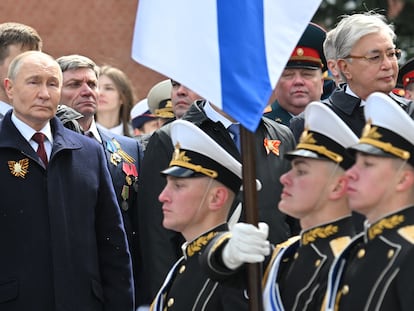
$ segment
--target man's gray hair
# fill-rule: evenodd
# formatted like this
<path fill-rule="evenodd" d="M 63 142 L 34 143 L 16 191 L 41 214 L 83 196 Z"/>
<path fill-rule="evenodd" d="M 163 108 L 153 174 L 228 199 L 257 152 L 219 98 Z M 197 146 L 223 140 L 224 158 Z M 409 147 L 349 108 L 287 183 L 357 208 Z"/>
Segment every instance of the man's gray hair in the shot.
<path fill-rule="evenodd" d="M 93 61 L 89 58 L 81 55 L 73 54 L 71 55 L 63 56 L 56 59 L 63 73 L 64 72 L 68 70 L 74 70 L 82 68 L 87 68 L 91 69 L 95 72 L 96 78 L 99 78 L 99 68 L 94 61 Z"/>
<path fill-rule="evenodd" d="M 396 36 L 393 25 L 389 24 L 384 16 L 380 14 L 372 12 L 368 12 L 364 13 L 360 13 L 351 15 L 345 15 L 338 24 L 335 31 L 334 40 L 333 39 L 337 59 L 344 58 L 350 55 L 353 46 L 363 37 L 367 35 L 382 32 L 389 35 L 390 39 L 395 43 Z"/>

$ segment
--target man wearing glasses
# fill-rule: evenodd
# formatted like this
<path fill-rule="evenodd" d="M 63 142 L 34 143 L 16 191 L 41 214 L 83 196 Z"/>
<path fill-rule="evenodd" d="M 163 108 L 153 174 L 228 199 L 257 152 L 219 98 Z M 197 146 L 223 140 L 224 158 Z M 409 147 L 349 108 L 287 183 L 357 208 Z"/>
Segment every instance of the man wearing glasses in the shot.
<path fill-rule="evenodd" d="M 394 46 L 396 38 L 392 25 L 387 24 L 385 19 L 382 15 L 374 13 L 362 13 L 343 17 L 335 29 L 332 39 L 335 48 L 336 66 L 344 83 L 339 86 L 325 102 L 334 110 L 357 135 L 361 134 L 364 123 L 363 105 L 365 100 L 372 92 L 381 92 L 387 94 L 413 117 L 414 113 L 411 101 L 401 98 L 391 92 L 396 85 L 398 74 L 398 61 L 402 52 Z M 303 129 L 303 115 L 291 119 L 290 126 L 297 139 Z"/>
<path fill-rule="evenodd" d="M 387 94 L 414 119 L 414 103 L 396 95 L 391 92 L 396 85 L 398 74 L 398 60 L 402 54 L 395 46 L 396 36 L 392 26 L 388 24 L 382 15 L 374 13 L 362 13 L 344 16 L 337 26 L 331 39 L 335 50 L 336 66 L 344 83 L 340 84 L 328 99 L 324 101 L 351 129 L 357 136 L 361 135 L 365 122 L 363 107 L 366 99 L 372 92 L 381 92 Z M 297 140 L 303 130 L 303 114 L 291 119 L 290 126 Z M 362 216 L 354 214 L 356 231 L 361 231 L 363 221 Z"/>

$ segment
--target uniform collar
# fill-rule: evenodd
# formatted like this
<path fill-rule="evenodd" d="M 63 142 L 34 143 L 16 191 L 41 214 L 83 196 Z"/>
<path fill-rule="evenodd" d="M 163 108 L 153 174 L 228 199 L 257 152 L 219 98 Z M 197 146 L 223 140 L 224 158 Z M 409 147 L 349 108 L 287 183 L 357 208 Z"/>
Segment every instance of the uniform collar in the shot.
<path fill-rule="evenodd" d="M 301 245 L 305 246 L 311 243 L 315 243 L 316 241 L 325 239 L 330 240 L 336 236 L 345 234 L 348 235 L 353 235 L 351 228 L 352 227 L 351 220 L 351 216 L 346 216 L 328 223 L 322 224 L 304 231 L 301 234 Z"/>
<path fill-rule="evenodd" d="M 195 239 L 190 242 L 186 242 L 182 245 L 182 249 L 185 258 L 191 257 L 195 255 L 204 249 L 213 238 L 220 232 L 224 231 L 228 231 L 228 229 L 227 224 L 222 224 L 209 231 L 204 233 Z"/>
<path fill-rule="evenodd" d="M 378 220 L 371 225 L 367 221 L 365 224 L 365 241 L 373 240 L 377 237 L 382 235 L 389 231 L 393 231 L 407 225 L 407 221 L 413 219 L 414 213 L 414 207 L 410 206 L 409 207 L 405 207 L 398 211 L 391 214 L 389 214 Z"/>

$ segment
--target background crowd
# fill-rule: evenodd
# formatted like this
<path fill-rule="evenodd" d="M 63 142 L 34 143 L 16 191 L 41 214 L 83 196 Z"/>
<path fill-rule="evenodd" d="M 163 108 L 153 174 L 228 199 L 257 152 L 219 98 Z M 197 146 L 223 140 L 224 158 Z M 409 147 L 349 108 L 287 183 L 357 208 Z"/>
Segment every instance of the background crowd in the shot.
<path fill-rule="evenodd" d="M 109 63 L 98 64 L 91 58 L 75 53 L 62 54 L 55 58 L 42 51 L 47 37 L 41 38 L 36 29 L 24 24 L 11 22 L 0 24 L 0 155 L 2 185 L 0 214 L 1 242 L 6 254 L 0 257 L 0 310 L 147 310 L 179 310 L 247 310 L 249 303 L 245 273 L 247 263 L 264 262 L 264 305 L 267 310 L 349 310 L 353 308 L 383 310 L 411 310 L 414 290 L 410 283 L 414 220 L 414 135 L 414 64 L 402 20 L 412 3 L 396 0 L 381 4 L 354 2 L 323 4 L 304 32 L 283 71 L 256 130 L 252 147 L 256 156 L 258 226 L 244 224 L 245 214 L 239 206 L 243 199 L 241 168 L 240 124 L 214 104 L 171 77 L 154 84 L 144 96 L 138 97 L 133 82 L 125 71 Z M 344 6 L 343 14 L 360 10 L 361 6 L 385 10 L 340 16 L 333 22 L 322 15 L 332 11 L 335 4 Z"/>

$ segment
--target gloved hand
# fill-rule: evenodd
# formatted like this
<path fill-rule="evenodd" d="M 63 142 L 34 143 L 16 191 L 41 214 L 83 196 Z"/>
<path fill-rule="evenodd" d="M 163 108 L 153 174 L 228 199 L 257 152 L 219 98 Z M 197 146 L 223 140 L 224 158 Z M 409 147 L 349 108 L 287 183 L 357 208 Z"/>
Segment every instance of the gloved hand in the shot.
<path fill-rule="evenodd" d="M 231 231 L 232 235 L 227 244 L 224 248 L 222 254 L 222 258 L 223 262 L 227 268 L 234 270 L 241 266 L 244 263 L 255 263 L 262 262 L 266 256 L 270 254 L 270 244 L 267 239 L 268 235 L 268 226 L 266 223 L 260 222 L 257 227 L 251 224 L 241 223 L 237 223 L 233 226 Z"/>

